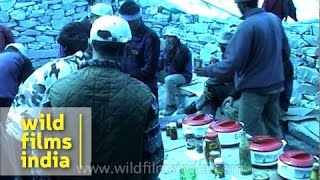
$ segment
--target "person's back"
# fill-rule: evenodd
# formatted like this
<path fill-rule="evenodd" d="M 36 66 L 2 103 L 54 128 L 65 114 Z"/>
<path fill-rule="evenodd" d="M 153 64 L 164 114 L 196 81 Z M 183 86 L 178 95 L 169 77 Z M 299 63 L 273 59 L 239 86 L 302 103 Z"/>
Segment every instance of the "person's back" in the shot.
<path fill-rule="evenodd" d="M 240 68 L 236 74 L 237 81 L 236 82 L 236 88 L 243 90 L 247 90 L 258 89 L 262 88 L 265 91 L 273 90 L 275 88 L 281 87 L 284 79 L 283 72 L 282 56 L 283 42 L 285 38 L 281 23 L 278 17 L 271 13 L 264 12 L 260 9 L 254 9 L 250 11 L 250 16 L 246 18 L 244 22 L 240 25 L 237 33 L 241 33 L 243 36 L 237 36 L 233 40 L 232 48 L 237 49 L 242 46 L 241 50 L 243 57 L 237 57 L 242 59 L 241 64 L 237 64 Z M 242 47 L 245 41 L 246 46 Z"/>
<path fill-rule="evenodd" d="M 0 51 L 3 51 L 8 44 L 13 43 L 15 42 L 12 31 L 7 27 L 3 25 L 0 24 Z"/>

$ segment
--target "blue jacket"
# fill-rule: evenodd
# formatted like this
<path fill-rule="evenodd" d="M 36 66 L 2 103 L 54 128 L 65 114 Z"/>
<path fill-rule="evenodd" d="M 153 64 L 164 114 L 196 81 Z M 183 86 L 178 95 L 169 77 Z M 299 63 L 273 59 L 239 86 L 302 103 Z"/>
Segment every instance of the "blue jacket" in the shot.
<path fill-rule="evenodd" d="M 186 45 L 180 44 L 179 45 L 175 51 L 176 52 L 171 54 L 166 51 L 163 52 L 160 57 L 159 69 L 157 70 L 164 70 L 166 73 L 166 75 L 179 74 L 183 75 L 185 78 L 188 84 L 191 82 L 192 78 L 192 55 L 190 51 Z"/>
<path fill-rule="evenodd" d="M 280 20 L 276 15 L 266 12 L 260 8 L 256 8 L 247 12 L 244 16 L 244 21 L 239 26 L 237 31 L 231 40 L 226 51 L 226 59 L 215 65 L 205 67 L 204 71 L 212 77 L 220 78 L 230 73 L 235 72 L 235 88 L 241 91 L 254 92 L 263 94 L 275 91 L 279 91 L 283 89 L 284 74 L 283 70 L 282 53 L 289 50 L 289 44 Z"/>
<path fill-rule="evenodd" d="M 135 78 L 143 82 L 153 90 L 157 88 L 157 71 L 160 53 L 160 42 L 159 38 L 155 32 L 149 28 L 147 26 L 143 25 L 139 32 L 133 36 L 126 50 L 125 56 L 122 63 L 122 71 L 126 73 L 130 74 L 130 76 Z"/>
<path fill-rule="evenodd" d="M 16 52 L 13 52 L 5 51 L 1 53 L 0 54 L 0 67 L 1 71 L 0 76 L 0 98 L 8 98 L 13 99 L 18 91 L 18 90 L 20 83 L 24 81 L 33 71 L 32 63 L 28 60 L 23 59 L 21 54 Z"/>

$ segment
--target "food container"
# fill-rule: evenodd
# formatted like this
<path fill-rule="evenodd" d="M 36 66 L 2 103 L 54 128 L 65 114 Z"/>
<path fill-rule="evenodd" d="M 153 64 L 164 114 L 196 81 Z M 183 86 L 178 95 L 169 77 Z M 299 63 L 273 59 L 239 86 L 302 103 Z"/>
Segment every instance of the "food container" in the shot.
<path fill-rule="evenodd" d="M 186 133 L 188 130 L 192 130 L 194 132 L 195 136 L 200 135 L 203 137 L 204 137 L 206 131 L 210 125 L 213 121 L 214 120 L 212 116 L 207 114 L 192 114 L 190 115 L 189 115 L 184 118 L 183 117 L 182 124 L 183 134 L 186 135 Z"/>
<path fill-rule="evenodd" d="M 302 151 L 298 151 L 294 150 L 292 151 L 288 151 L 284 153 L 279 157 L 277 171 L 280 176 L 287 179 L 294 180 L 306 180 L 310 178 L 310 175 L 312 170 L 312 166 L 314 159 L 312 155 L 304 152 Z"/>
<path fill-rule="evenodd" d="M 240 132 L 244 131 L 243 130 L 243 125 L 237 121 L 229 120 L 222 120 L 211 124 L 210 129 L 218 133 L 218 136 L 221 146 L 226 146 L 239 144 L 240 140 Z"/>
<path fill-rule="evenodd" d="M 253 165 L 260 166 L 272 166 L 277 164 L 277 161 L 280 156 L 283 152 L 283 148 L 286 144 L 286 141 L 278 139 L 273 137 L 267 136 L 253 136 L 249 141 L 249 147 L 251 151 L 251 160 Z"/>

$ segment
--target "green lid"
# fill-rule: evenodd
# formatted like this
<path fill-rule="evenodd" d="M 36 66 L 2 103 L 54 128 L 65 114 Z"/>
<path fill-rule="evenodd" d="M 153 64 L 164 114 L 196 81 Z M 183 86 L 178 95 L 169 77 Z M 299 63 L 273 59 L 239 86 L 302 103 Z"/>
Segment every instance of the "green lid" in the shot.
<path fill-rule="evenodd" d="M 269 180 L 269 176 L 267 172 L 265 171 L 257 171 L 259 172 L 254 172 L 253 176 L 253 180 Z"/>
<path fill-rule="evenodd" d="M 196 175 L 197 177 L 196 170 L 195 168 L 181 168 L 180 171 L 180 180 L 190 180 L 188 179 L 192 180 L 196 180 Z"/>

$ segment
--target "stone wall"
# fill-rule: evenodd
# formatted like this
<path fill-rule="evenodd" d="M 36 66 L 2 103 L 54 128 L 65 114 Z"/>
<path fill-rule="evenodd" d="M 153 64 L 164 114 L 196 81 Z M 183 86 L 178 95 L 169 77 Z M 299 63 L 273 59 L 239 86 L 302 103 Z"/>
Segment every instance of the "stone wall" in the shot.
<path fill-rule="evenodd" d="M 56 38 L 62 27 L 70 22 L 79 20 L 86 16 L 88 7 L 86 0 L 54 0 L 34 1 L 30 2 L 22 0 L 0 0 L 0 23 L 5 25 L 11 28 L 15 37 L 16 41 L 27 45 L 28 49 L 28 56 L 35 61 L 33 61 L 36 67 L 42 64 L 47 60 L 58 57 L 59 47 L 56 42 Z"/>
<path fill-rule="evenodd" d="M 58 46 L 56 42 L 56 36 L 64 25 L 70 22 L 79 20 L 84 17 L 87 13 L 88 6 L 86 0 L 49 0 L 28 2 L 12 0 L 0 0 L 0 23 L 4 24 L 12 29 L 17 42 L 25 43 L 29 49 L 29 57 L 34 60 L 35 66 L 39 66 L 51 58 L 56 58 L 58 55 Z M 221 54 L 216 40 L 222 29 L 229 28 L 235 28 L 240 22 L 238 17 L 231 16 L 227 18 L 216 17 L 212 18 L 187 14 L 176 9 L 158 5 L 154 6 L 150 1 L 141 0 L 141 4 L 143 8 L 145 22 L 150 27 L 155 30 L 160 37 L 166 28 L 174 28 L 183 42 L 189 46 L 193 53 L 193 59 L 201 58 L 206 65 L 212 60 L 219 59 Z M 319 64 L 319 49 L 318 45 L 319 29 L 318 18 L 315 21 L 303 22 L 289 24 L 283 23 L 292 48 L 291 59 L 295 67 L 295 77 L 293 98 L 292 103 L 297 105 L 315 109 L 319 109 L 319 91 L 318 84 L 319 78 L 318 74 Z M 165 41 L 161 37 L 162 49 Z M 213 11 L 219 11 L 219 9 L 213 9 Z"/>

